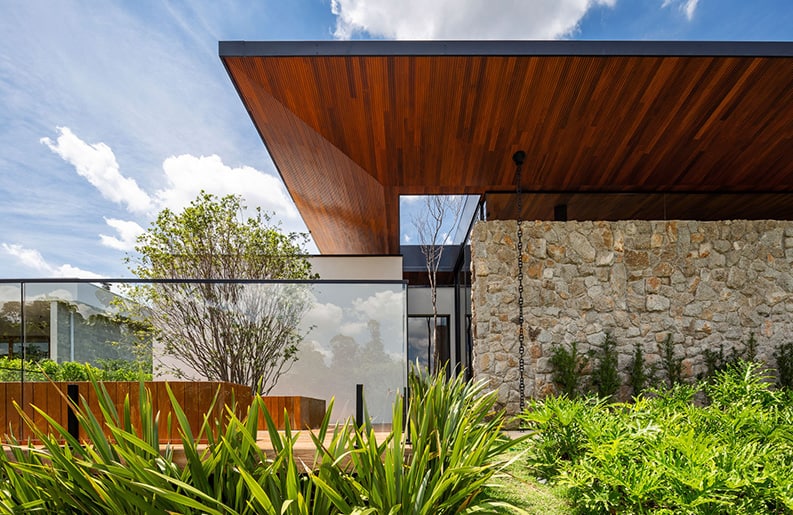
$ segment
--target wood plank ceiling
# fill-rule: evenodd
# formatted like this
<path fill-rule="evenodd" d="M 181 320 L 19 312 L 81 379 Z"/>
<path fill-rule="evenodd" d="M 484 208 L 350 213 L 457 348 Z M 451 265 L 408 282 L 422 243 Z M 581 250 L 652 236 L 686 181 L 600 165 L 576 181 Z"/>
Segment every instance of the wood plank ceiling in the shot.
<path fill-rule="evenodd" d="M 351 254 L 399 254 L 399 194 L 474 194 L 515 189 L 512 154 L 519 149 L 528 152 L 521 185 L 524 190 L 563 192 L 793 192 L 793 45 L 781 44 L 782 55 L 754 55 L 744 50 L 735 55 L 706 55 L 699 51 L 664 55 L 650 43 L 640 43 L 645 54 L 587 55 L 584 41 L 569 55 L 552 52 L 555 42 L 542 42 L 542 56 L 515 41 L 518 55 L 453 55 L 447 42 L 441 55 L 356 54 L 356 42 L 347 42 L 338 56 L 333 51 L 340 42 L 327 42 L 326 52 L 306 52 L 302 55 L 269 55 L 221 49 L 221 57 L 245 105 L 318 246 L 322 253 Z M 730 219 L 730 201 L 711 203 L 714 213 Z M 631 41 L 617 47 L 631 50 Z"/>

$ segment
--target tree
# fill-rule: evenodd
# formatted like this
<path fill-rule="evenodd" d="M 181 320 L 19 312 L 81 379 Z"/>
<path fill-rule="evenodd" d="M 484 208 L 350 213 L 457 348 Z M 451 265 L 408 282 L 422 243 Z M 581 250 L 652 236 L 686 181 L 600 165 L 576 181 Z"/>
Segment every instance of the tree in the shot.
<path fill-rule="evenodd" d="M 156 282 L 133 288 L 129 295 L 152 326 L 153 336 L 167 355 L 175 357 L 208 379 L 244 384 L 261 393 L 267 393 L 297 357 L 298 347 L 304 336 L 297 327 L 311 304 L 311 296 L 305 284 L 284 282 L 268 283 L 243 282 L 239 280 L 302 280 L 315 278 L 302 248 L 307 236 L 295 233 L 282 234 L 277 225 L 270 225 L 270 216 L 257 208 L 253 216 L 244 218 L 245 207 L 240 196 L 230 195 L 221 198 L 204 192 L 179 214 L 164 209 L 149 228 L 138 238 L 137 255 L 126 257 L 130 270 L 141 279 L 167 279 L 176 281 Z"/>
<path fill-rule="evenodd" d="M 430 346 L 432 350 L 433 371 L 437 373 L 445 364 L 439 363 L 440 353 L 437 340 L 437 322 L 438 318 L 437 297 L 437 274 L 445 246 L 449 237 L 448 231 L 456 227 L 460 219 L 464 205 L 463 197 L 459 196 L 437 195 L 429 195 L 424 197 L 424 210 L 413 218 L 413 225 L 417 232 L 421 252 L 424 257 L 430 288 L 432 311 L 432 326 Z"/>

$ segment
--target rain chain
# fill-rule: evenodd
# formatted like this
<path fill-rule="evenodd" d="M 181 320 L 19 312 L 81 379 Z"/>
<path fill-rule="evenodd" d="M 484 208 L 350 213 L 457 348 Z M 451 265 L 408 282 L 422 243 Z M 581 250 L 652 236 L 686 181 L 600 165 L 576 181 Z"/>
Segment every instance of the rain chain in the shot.
<path fill-rule="evenodd" d="M 518 286 L 518 307 L 519 311 L 518 316 L 518 341 L 519 345 L 518 349 L 519 355 L 518 359 L 519 377 L 519 410 L 523 413 L 525 406 L 525 382 L 524 375 L 525 365 L 524 361 L 525 347 L 524 316 L 524 306 L 523 267 L 522 252 L 523 254 L 522 227 L 522 201 L 521 178 L 522 165 L 527 154 L 523 151 L 518 151 L 512 156 L 516 166 L 516 189 L 517 221 L 517 264 Z"/>

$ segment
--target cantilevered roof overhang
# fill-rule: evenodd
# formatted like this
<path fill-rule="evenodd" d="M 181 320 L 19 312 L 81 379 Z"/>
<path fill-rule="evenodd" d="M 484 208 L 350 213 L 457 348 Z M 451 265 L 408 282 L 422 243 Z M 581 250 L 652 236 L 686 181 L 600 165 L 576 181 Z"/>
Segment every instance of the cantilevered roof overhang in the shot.
<path fill-rule="evenodd" d="M 526 150 L 522 189 L 568 195 L 586 192 L 647 192 L 736 193 L 793 193 L 793 42 L 468 41 L 220 42 L 220 57 L 320 251 L 333 254 L 399 254 L 399 194 L 474 194 L 515 189 L 513 152 Z M 730 219 L 730 200 L 711 203 L 714 213 Z"/>

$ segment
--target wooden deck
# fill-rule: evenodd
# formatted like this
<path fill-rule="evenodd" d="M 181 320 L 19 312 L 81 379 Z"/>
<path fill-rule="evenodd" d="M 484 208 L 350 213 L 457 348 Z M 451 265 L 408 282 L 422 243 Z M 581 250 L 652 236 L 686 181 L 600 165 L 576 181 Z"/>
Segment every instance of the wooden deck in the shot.
<path fill-rule="evenodd" d="M 316 448 L 310 436 L 309 431 L 301 431 L 295 444 L 294 449 L 294 457 L 297 465 L 305 470 L 313 468 L 315 464 L 316 452 Z M 259 431 L 257 442 L 260 448 L 264 450 L 268 458 L 276 457 L 269 435 L 268 431 Z M 172 446 L 173 454 L 173 460 L 178 466 L 183 467 L 187 464 L 183 448 L 179 443 Z M 376 440 L 380 442 L 384 441 L 390 432 L 375 432 Z M 331 435 L 328 435 L 325 441 L 326 444 L 330 443 Z M 206 446 L 200 443 L 199 447 L 202 451 Z"/>
<path fill-rule="evenodd" d="M 298 466 L 305 470 L 315 466 L 316 449 L 310 435 L 309 431 L 301 431 L 295 444 L 294 449 L 294 457 Z M 161 451 L 164 452 L 169 446 L 172 453 L 174 463 L 181 467 L 186 466 L 186 458 L 183 447 L 180 442 L 171 444 L 161 444 Z M 257 442 L 260 448 L 264 450 L 268 458 L 273 458 L 275 454 L 268 431 L 259 431 Z M 376 441 L 381 442 L 385 440 L 390 432 L 387 431 L 375 431 Z M 8 444 L 2 444 L 3 449 L 9 459 L 14 459 Z M 206 448 L 206 444 L 198 444 L 199 453 Z M 332 436 L 328 435 L 325 442 L 329 443 Z M 35 445 L 36 448 L 41 448 L 41 445 Z"/>

